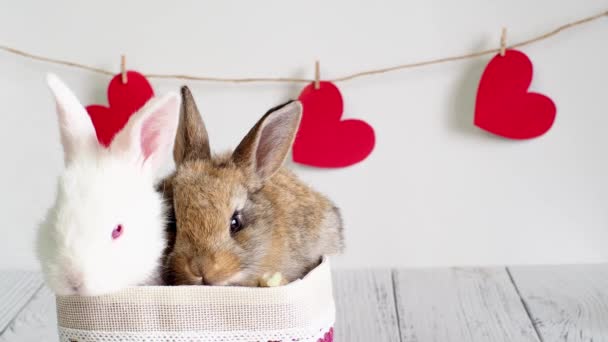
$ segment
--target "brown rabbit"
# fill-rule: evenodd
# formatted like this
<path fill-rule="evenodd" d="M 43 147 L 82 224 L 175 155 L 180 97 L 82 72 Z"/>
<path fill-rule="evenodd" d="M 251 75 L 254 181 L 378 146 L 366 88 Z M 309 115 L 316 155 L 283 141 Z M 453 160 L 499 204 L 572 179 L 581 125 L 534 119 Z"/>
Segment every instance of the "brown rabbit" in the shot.
<path fill-rule="evenodd" d="M 282 165 L 292 144 L 300 122 L 302 109 L 300 102 L 292 101 L 269 110 L 249 132 L 232 153 L 211 156 L 207 132 L 189 89 L 182 87 L 182 109 L 174 150 L 176 171 L 163 182 L 164 192 L 174 203 L 175 232 L 170 235 L 173 244 L 167 251 L 165 280 L 170 284 L 179 285 L 196 284 L 258 286 L 260 280 L 265 274 L 280 272 L 285 283 L 301 277 L 318 264 L 322 256 L 340 253 L 343 248 L 342 222 L 338 209 L 325 197 L 304 184 Z"/>

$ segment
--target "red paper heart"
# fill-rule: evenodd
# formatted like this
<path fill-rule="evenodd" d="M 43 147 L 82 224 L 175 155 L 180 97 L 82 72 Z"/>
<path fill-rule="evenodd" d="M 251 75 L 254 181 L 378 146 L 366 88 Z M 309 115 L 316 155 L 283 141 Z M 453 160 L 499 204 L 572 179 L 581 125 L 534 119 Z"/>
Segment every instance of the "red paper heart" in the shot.
<path fill-rule="evenodd" d="M 532 80 L 533 70 L 532 64 L 528 57 L 520 51 L 512 50 L 507 50 L 504 56 L 496 55 L 489 63 L 483 73 L 477 93 L 474 124 L 479 127 L 494 134 L 513 139 L 528 139 L 540 136 L 550 129 L 554 121 L 556 113 L 556 107 L 552 100 L 545 95 L 529 92 L 528 89 Z"/>
<path fill-rule="evenodd" d="M 121 74 L 114 76 L 108 85 L 107 95 L 109 106 L 95 105 L 90 105 L 86 107 L 93 124 L 96 130 L 98 141 L 105 146 L 109 146 L 115 134 L 119 132 L 126 124 L 130 116 L 142 107 L 154 94 L 152 87 L 144 76 L 134 71 L 127 71 L 127 84 L 122 84 Z"/>
<path fill-rule="evenodd" d="M 340 120 L 343 113 L 343 100 L 338 88 L 330 82 L 320 82 L 320 89 L 315 89 L 313 84 L 306 86 L 300 94 L 299 99 L 303 105 L 303 117 L 293 145 L 293 160 L 299 163 L 317 167 L 333 168 L 350 166 L 365 159 L 372 152 L 375 142 L 374 129 L 364 121 L 354 119 Z"/>

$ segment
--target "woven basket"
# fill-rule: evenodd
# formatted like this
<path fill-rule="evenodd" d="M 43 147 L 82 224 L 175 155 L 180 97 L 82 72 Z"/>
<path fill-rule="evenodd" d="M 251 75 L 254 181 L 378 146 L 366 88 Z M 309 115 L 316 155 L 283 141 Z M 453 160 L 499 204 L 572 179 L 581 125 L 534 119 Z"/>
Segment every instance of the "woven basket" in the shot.
<path fill-rule="evenodd" d="M 138 342 L 149 341 L 196 342 L 219 341 L 225 342 L 246 341 L 329 341 L 333 341 L 333 328 L 335 312 L 329 260 L 325 257 L 321 264 L 302 279 L 281 287 L 261 288 L 207 286 L 147 286 L 130 288 L 115 294 L 95 297 L 63 296 L 56 297 L 60 341 L 65 342 Z"/>

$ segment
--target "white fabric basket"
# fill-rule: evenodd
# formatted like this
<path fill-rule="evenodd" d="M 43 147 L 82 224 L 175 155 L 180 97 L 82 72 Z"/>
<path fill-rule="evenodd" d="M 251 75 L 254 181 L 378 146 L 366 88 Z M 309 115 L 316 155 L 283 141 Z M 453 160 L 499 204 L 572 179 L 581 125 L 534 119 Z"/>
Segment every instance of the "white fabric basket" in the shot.
<path fill-rule="evenodd" d="M 139 342 L 148 341 L 197 342 L 218 341 L 225 342 L 248 341 L 300 341 L 333 342 L 333 327 L 335 319 L 335 312 L 329 260 L 325 257 L 321 264 L 302 279 L 281 287 L 261 288 L 207 286 L 147 286 L 130 288 L 115 294 L 95 297 L 57 296 L 58 331 L 61 342 Z"/>

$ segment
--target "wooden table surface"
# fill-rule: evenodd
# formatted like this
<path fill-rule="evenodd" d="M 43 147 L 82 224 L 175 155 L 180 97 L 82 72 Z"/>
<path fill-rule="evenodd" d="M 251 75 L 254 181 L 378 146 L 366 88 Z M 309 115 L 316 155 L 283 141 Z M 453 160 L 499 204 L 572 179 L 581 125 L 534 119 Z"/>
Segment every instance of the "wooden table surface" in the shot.
<path fill-rule="evenodd" d="M 565 266 L 524 266 L 520 267 L 376 270 L 340 270 L 334 272 L 335 295 L 337 306 L 336 342 L 372 341 L 432 342 L 501 341 L 509 342 L 524 341 L 550 342 L 565 341 L 608 342 L 608 265 L 569 265 Z M 43 285 L 40 274 L 20 271 L 0 271 L 0 342 L 57 341 L 55 322 L 55 302 L 51 292 Z"/>

